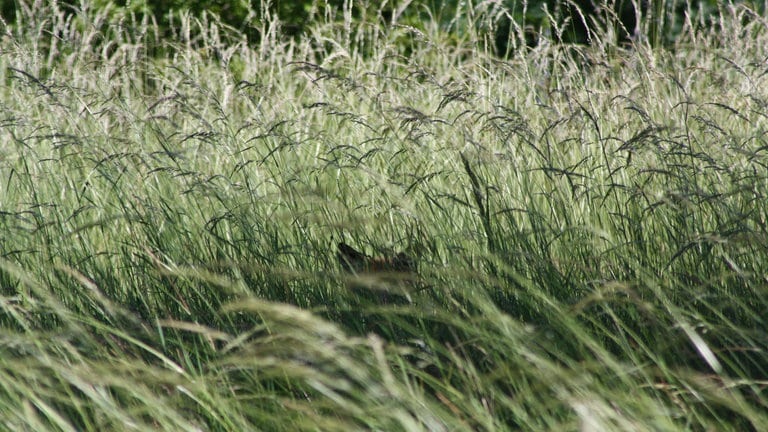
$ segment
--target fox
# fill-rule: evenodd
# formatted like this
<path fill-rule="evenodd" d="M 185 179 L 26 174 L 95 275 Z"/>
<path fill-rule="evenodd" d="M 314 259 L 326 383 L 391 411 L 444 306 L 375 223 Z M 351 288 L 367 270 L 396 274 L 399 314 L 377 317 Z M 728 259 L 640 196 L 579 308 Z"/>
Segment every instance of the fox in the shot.
<path fill-rule="evenodd" d="M 372 257 L 355 249 L 344 242 L 338 244 L 337 257 L 340 265 L 345 272 L 352 274 L 354 278 L 348 281 L 348 286 L 354 289 L 359 293 L 367 292 L 374 295 L 373 300 L 380 304 L 406 304 L 411 302 L 407 287 L 412 285 L 416 271 L 416 266 L 414 260 L 402 251 L 393 256 Z M 363 297 L 369 297 L 369 294 Z"/>
<path fill-rule="evenodd" d="M 343 269 L 348 272 L 354 274 L 377 273 L 412 273 L 416 270 L 414 262 L 406 253 L 401 252 L 391 257 L 372 257 L 357 250 L 342 241 L 338 246 L 337 257 Z"/>

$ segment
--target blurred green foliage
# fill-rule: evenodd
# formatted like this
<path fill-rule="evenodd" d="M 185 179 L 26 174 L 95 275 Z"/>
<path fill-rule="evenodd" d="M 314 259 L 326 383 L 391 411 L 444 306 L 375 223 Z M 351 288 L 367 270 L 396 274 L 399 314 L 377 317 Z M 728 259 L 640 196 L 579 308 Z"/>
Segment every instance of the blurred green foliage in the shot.
<path fill-rule="evenodd" d="M 194 16 L 212 13 L 219 17 L 223 23 L 236 29 L 252 41 L 259 40 L 264 23 L 278 17 L 284 36 L 300 37 L 312 20 L 323 16 L 323 9 L 347 10 L 353 18 L 377 16 L 385 23 L 392 22 L 394 11 L 398 11 L 397 22 L 417 26 L 424 20 L 438 20 L 445 31 L 463 34 L 469 30 L 466 26 L 478 26 L 478 21 L 494 40 L 498 56 L 508 55 L 512 49 L 509 41 L 515 39 L 521 44 L 532 46 L 544 35 L 557 42 L 587 44 L 592 42 L 592 35 L 610 28 L 616 36 L 614 43 L 623 44 L 640 37 L 654 46 L 670 46 L 680 34 L 687 19 L 704 28 L 716 26 L 719 8 L 735 4 L 745 4 L 761 14 L 765 13 L 765 3 L 754 0 L 733 0 L 726 2 L 710 0 L 615 0 L 602 2 L 593 0 L 527 0 L 478 1 L 473 4 L 457 0 L 440 1 L 432 0 L 357 1 L 351 0 L 210 0 L 93 0 L 89 3 L 78 0 L 64 0 L 58 2 L 63 9 L 75 12 L 85 3 L 97 8 L 120 8 L 137 15 L 150 14 L 156 18 L 162 32 L 166 33 L 172 23 L 171 12 L 188 11 Z M 0 11 L 5 22 L 14 23 L 17 10 L 31 0 L 0 1 Z M 471 14 L 478 20 L 460 20 L 455 17 Z"/>

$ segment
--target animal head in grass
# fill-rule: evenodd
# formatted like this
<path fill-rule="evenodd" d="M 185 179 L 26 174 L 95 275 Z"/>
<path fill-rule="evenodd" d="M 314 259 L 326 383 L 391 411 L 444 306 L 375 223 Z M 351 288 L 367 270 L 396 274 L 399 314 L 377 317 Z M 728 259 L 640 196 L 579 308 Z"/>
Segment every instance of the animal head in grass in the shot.
<path fill-rule="evenodd" d="M 415 262 L 407 255 L 401 252 L 393 256 L 373 257 L 365 254 L 342 242 L 338 244 L 337 258 L 343 270 L 352 274 L 352 277 L 346 280 L 347 287 L 354 289 L 361 297 L 378 304 L 407 304 L 411 303 L 410 289 L 415 281 L 416 271 Z"/>
<path fill-rule="evenodd" d="M 373 257 L 367 255 L 342 242 L 338 244 L 337 257 L 343 269 L 348 272 L 357 274 L 364 273 L 409 273 L 415 271 L 415 263 L 409 256 L 402 252 L 393 256 Z"/>

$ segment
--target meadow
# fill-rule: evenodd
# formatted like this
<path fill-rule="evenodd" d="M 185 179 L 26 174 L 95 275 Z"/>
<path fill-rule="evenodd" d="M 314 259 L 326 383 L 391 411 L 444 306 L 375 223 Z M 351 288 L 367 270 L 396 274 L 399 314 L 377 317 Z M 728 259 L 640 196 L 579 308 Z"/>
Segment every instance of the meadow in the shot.
<path fill-rule="evenodd" d="M 256 44 L 211 16 L 175 15 L 173 34 L 161 34 L 152 21 L 109 7 L 64 11 L 54 2 L 37 2 L 19 9 L 16 26 L 4 25 L 0 43 L 0 385 L 0 430 L 164 430 L 599 431 L 768 430 L 768 62 L 768 21 L 745 6 L 722 6 L 716 32 L 699 31 L 693 16 L 672 49 L 655 48 L 642 41 L 619 47 L 610 32 L 593 32 L 591 45 L 553 44 L 543 37 L 535 47 L 516 46 L 505 59 L 498 57 L 472 8 L 454 18 L 466 32 L 448 32 L 434 19 L 417 26 L 320 8 L 304 39 L 284 39 L 277 19 L 263 19 Z M 407 253 L 418 270 L 395 281 L 346 273 L 335 254 L 340 241 L 376 257 Z M 395 290 L 400 302 L 379 302 L 378 292 Z"/>

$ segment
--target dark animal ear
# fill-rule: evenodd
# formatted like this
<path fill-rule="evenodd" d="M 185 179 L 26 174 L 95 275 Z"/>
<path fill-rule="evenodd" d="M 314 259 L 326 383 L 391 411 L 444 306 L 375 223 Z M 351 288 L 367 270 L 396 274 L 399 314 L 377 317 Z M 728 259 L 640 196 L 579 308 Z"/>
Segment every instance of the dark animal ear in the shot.
<path fill-rule="evenodd" d="M 338 244 L 337 257 L 342 267 L 345 270 L 349 272 L 360 272 L 365 266 L 366 255 L 356 250 L 343 242 Z"/>
<path fill-rule="evenodd" d="M 347 244 L 342 242 L 338 244 L 338 253 L 350 259 L 357 260 L 362 260 L 366 258 L 366 255 L 356 250 Z"/>
<path fill-rule="evenodd" d="M 414 272 L 416 269 L 416 265 L 413 259 L 404 253 L 400 251 L 392 260 L 393 266 L 395 271 L 404 272 Z"/>

